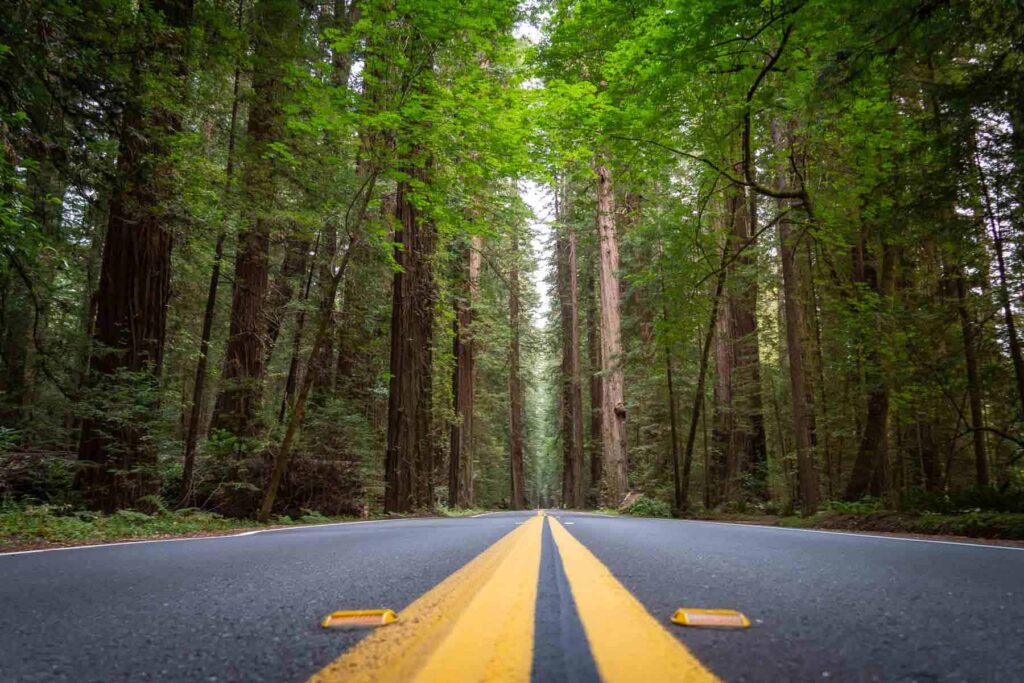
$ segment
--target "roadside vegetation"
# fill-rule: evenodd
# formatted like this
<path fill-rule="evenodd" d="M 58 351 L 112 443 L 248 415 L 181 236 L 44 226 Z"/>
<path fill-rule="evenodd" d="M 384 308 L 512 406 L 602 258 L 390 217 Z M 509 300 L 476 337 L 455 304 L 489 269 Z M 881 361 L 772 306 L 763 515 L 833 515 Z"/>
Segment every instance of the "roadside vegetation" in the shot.
<path fill-rule="evenodd" d="M 967 491 L 958 495 L 917 496 L 907 500 L 898 509 L 888 508 L 881 500 L 869 497 L 856 502 L 826 501 L 820 510 L 812 515 L 801 515 L 793 512 L 742 506 L 726 506 L 718 510 L 696 512 L 691 518 L 706 520 L 763 524 L 797 528 L 814 528 L 853 531 L 868 531 L 910 534 L 945 535 L 987 539 L 1024 540 L 1024 500 L 1019 496 L 1001 496 L 992 492 Z"/>

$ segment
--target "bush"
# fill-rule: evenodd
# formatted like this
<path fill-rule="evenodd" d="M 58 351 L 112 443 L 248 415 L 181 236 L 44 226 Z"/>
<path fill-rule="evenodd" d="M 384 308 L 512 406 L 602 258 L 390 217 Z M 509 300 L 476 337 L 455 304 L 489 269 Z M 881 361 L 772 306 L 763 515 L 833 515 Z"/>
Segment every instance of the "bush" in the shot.
<path fill-rule="evenodd" d="M 637 499 L 626 511 L 628 515 L 643 517 L 671 517 L 671 509 L 669 504 L 663 501 L 644 496 Z"/>
<path fill-rule="evenodd" d="M 76 496 L 72 486 L 77 465 L 74 453 L 21 451 L 5 451 L 0 447 L 0 497 L 19 503 L 64 505 L 75 502 Z"/>
<path fill-rule="evenodd" d="M 979 510 L 1008 513 L 1024 513 L 1024 490 L 1009 488 L 1002 490 L 986 488 L 984 489 L 971 489 L 948 492 L 926 492 L 916 491 L 904 495 L 901 500 L 901 508 L 908 511 L 931 512 L 946 514 L 956 514 L 970 511 Z"/>
<path fill-rule="evenodd" d="M 844 501 L 829 501 L 825 503 L 824 508 L 832 511 L 838 514 L 849 515 L 866 515 L 882 511 L 884 508 L 884 502 L 880 499 L 867 496 L 857 501 L 848 502 Z"/>

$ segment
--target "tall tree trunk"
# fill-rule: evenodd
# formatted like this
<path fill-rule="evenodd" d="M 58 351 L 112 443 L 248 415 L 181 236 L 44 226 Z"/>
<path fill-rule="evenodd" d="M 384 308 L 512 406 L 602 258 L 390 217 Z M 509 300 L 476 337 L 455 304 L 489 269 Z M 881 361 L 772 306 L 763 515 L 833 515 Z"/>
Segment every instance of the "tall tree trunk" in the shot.
<path fill-rule="evenodd" d="M 736 260 L 741 277 L 734 287 L 734 293 L 730 300 L 734 306 L 732 313 L 733 320 L 736 405 L 741 428 L 738 434 L 737 463 L 742 488 L 747 497 L 756 501 L 767 500 L 767 446 L 764 420 L 761 381 L 761 368 L 757 316 L 758 284 L 753 272 L 757 264 L 753 246 L 757 230 L 756 194 L 748 188 L 736 200 L 737 208 L 733 215 L 733 236 L 737 251 Z"/>
<path fill-rule="evenodd" d="M 453 406 L 456 420 L 450 427 L 449 486 L 449 507 L 472 507 L 474 501 L 473 480 L 473 433 L 475 374 L 475 343 L 473 337 L 474 308 L 482 259 L 482 237 L 474 236 L 469 247 L 464 250 L 463 293 L 455 302 L 453 345 L 453 355 L 455 362 L 452 384 Z"/>
<path fill-rule="evenodd" d="M 524 421 L 525 417 L 523 388 L 521 379 L 520 342 L 521 326 L 519 276 L 519 250 L 517 229 L 512 230 L 512 265 L 509 276 L 509 322 L 510 328 L 509 373 L 510 435 L 510 508 L 515 510 L 524 509 L 527 504 L 525 492 L 524 435 Z"/>
<path fill-rule="evenodd" d="M 275 346 L 283 324 L 288 313 L 288 304 L 292 301 L 295 291 L 295 280 L 306 273 L 311 243 L 304 237 L 289 236 L 286 240 L 285 251 L 281 264 L 268 290 L 266 309 L 267 326 L 265 348 L 265 364 L 269 366 Z M 301 286 L 299 291 L 305 291 Z"/>
<path fill-rule="evenodd" d="M 732 186 L 726 188 L 724 205 L 728 249 L 732 259 L 722 315 L 718 318 L 715 340 L 716 374 L 713 442 L 712 504 L 733 499 L 741 493 L 755 500 L 763 500 L 766 496 L 767 451 L 762 404 L 756 308 L 758 291 L 756 278 L 752 272 L 757 261 L 750 251 L 756 230 L 756 214 L 755 193 L 747 188 Z M 736 173 L 743 171 L 737 164 Z"/>
<path fill-rule="evenodd" d="M 154 107 L 147 102 L 146 83 L 159 67 L 145 62 L 139 50 L 133 59 L 132 71 L 133 89 L 123 115 L 115 189 L 111 200 L 98 294 L 94 338 L 99 347 L 91 358 L 92 378 L 116 382 L 120 372 L 133 373 L 137 380 L 154 388 L 159 382 L 165 338 L 173 233 L 165 207 L 173 193 L 166 164 L 170 154 L 170 137 L 180 129 L 181 121 L 175 107 Z M 96 418 L 83 422 L 78 459 L 87 466 L 79 470 L 78 483 L 88 504 L 106 511 L 133 506 L 142 497 L 157 493 L 156 454 L 140 428 Z M 162 59 L 167 59 L 172 73 L 159 74 L 167 80 L 185 75 L 188 34 L 192 16 L 192 0 L 156 0 L 151 9 L 163 19 Z M 140 413 L 156 411 L 155 398 Z M 144 393 L 155 397 L 155 390 Z"/>
<path fill-rule="evenodd" d="M 628 469 L 625 436 L 626 408 L 624 394 L 624 380 L 621 335 L 619 268 L 619 258 L 614 219 L 615 205 L 611 172 L 605 164 L 598 164 L 595 168 L 597 182 L 599 253 L 600 316 L 602 394 L 603 500 L 608 507 L 618 507 L 628 491 Z"/>
<path fill-rule="evenodd" d="M 669 457 L 671 461 L 671 468 L 674 494 L 673 503 L 678 509 L 680 499 L 681 483 L 680 461 L 677 419 L 677 409 L 673 377 L 672 347 L 666 342 L 664 350 L 666 367 L 666 380 L 670 429 Z M 663 319 L 667 327 L 668 321 L 667 310 L 663 305 Z"/>
<path fill-rule="evenodd" d="M 563 506 L 571 509 L 584 507 L 584 474 L 582 396 L 580 373 L 577 256 L 576 231 L 571 225 L 564 225 L 564 235 L 560 232 L 557 239 L 556 259 L 560 308 L 562 357 L 561 368 L 561 425 L 560 432 L 563 448 L 563 463 L 562 498 Z"/>
<path fill-rule="evenodd" d="M 412 183 L 426 185 L 429 181 L 427 168 L 415 165 L 405 169 L 411 180 L 399 183 L 396 204 L 397 225 L 395 259 L 401 269 L 394 273 L 393 291 L 388 426 L 385 477 L 385 512 L 407 512 L 432 504 L 431 476 L 433 471 L 432 412 L 432 357 L 434 309 L 436 294 L 431 263 L 435 245 L 435 229 L 431 221 L 422 215 L 414 200 Z"/>
<path fill-rule="evenodd" d="M 711 304 L 707 331 L 702 344 L 697 383 L 685 450 L 681 475 L 675 493 L 675 507 L 677 512 L 687 511 L 689 505 L 689 496 L 690 480 L 697 429 L 705 399 L 705 390 L 710 351 L 720 313 L 723 306 L 722 302 L 728 270 L 727 265 L 730 251 L 727 245 L 723 250 Z M 711 466 L 708 447 L 710 442 L 705 419 L 704 423 L 705 437 L 705 476 L 704 499 L 705 507 L 712 507 L 712 500 L 708 477 Z"/>
<path fill-rule="evenodd" d="M 791 409 L 797 459 L 798 490 L 800 507 L 805 514 L 816 512 L 819 500 L 819 487 L 813 448 L 813 417 L 808 399 L 809 389 L 805 368 L 804 340 L 806 327 L 804 304 L 800 298 L 801 286 L 797 258 L 797 240 L 793 232 L 791 219 L 784 215 L 778 222 L 782 271 L 787 355 L 789 367 L 791 400 Z M 778 125 L 773 124 L 773 141 L 777 150 L 781 152 L 788 148 L 792 153 L 792 140 L 786 136 Z M 786 162 L 781 162 L 776 175 L 776 185 L 781 191 L 791 184 Z M 779 213 L 792 210 L 792 203 L 788 200 L 778 200 Z"/>
<path fill-rule="evenodd" d="M 810 409 L 807 400 L 807 384 L 804 364 L 803 331 L 805 326 L 803 305 L 799 298 L 800 285 L 797 281 L 796 251 L 797 247 L 789 219 L 779 221 L 779 232 L 785 304 L 787 355 L 789 363 L 792 420 L 797 454 L 797 464 L 799 484 L 800 505 L 805 513 L 813 513 L 818 507 L 818 484 L 813 452 Z"/>
<path fill-rule="evenodd" d="M 811 243 L 807 241 L 807 262 L 809 302 L 811 310 L 811 325 L 813 332 L 813 340 L 815 367 L 817 371 L 818 393 L 818 410 L 823 419 L 827 419 L 828 405 L 826 391 L 825 367 L 821 327 L 822 326 L 819 300 L 813 274 L 814 270 Z M 826 490 L 828 499 L 834 498 L 835 487 L 839 479 L 833 466 L 834 461 L 830 443 L 831 441 L 829 433 L 825 432 L 820 441 L 824 456 L 827 481 Z M 816 419 L 812 423 L 812 442 L 818 446 L 818 423 Z M 807 400 L 812 405 L 813 396 Z M 841 462 L 841 458 L 836 459 Z"/>
<path fill-rule="evenodd" d="M 1020 414 L 1024 417 L 1024 358 L 1013 312 L 1008 282 L 1004 240 L 999 221 L 995 215 L 994 204 L 980 159 L 975 151 L 975 169 L 981 185 L 985 219 L 989 226 L 996 258 L 998 281 L 997 289 L 1000 304 L 1002 308 L 1009 350 L 1014 371 L 1015 384 Z"/>
<path fill-rule="evenodd" d="M 976 475 L 976 483 L 979 488 L 989 487 L 990 477 L 984 437 L 984 419 L 978 366 L 975 325 L 972 321 L 968 307 L 967 290 L 962 266 L 956 265 L 954 275 L 954 284 L 958 317 L 960 324 L 964 347 L 964 355 L 971 420 L 972 440 L 975 459 Z"/>
<path fill-rule="evenodd" d="M 596 268 L 593 257 L 588 259 L 586 290 L 587 302 L 586 306 L 590 409 L 589 434 L 590 483 L 588 494 L 588 504 L 597 508 L 600 502 L 600 489 L 602 478 L 602 464 L 603 450 L 601 445 L 602 423 L 602 400 L 603 392 L 600 362 L 600 337 L 595 278 Z"/>
<path fill-rule="evenodd" d="M 322 276 L 320 282 L 329 282 L 333 276 L 330 271 L 331 265 L 328 258 L 319 259 L 324 235 L 322 230 L 317 236 L 309 261 L 301 296 L 302 308 L 299 312 L 294 327 L 289 365 L 284 389 L 277 416 L 277 422 L 282 424 L 296 390 L 301 385 L 300 376 L 302 369 L 300 357 L 303 336 L 307 314 L 305 306 L 310 297 L 315 274 L 319 271 Z M 330 329 L 334 311 L 334 300 L 322 295 L 318 312 L 328 319 L 327 325 Z M 324 349 L 329 346 L 331 335 L 327 335 L 317 350 L 317 354 L 311 357 L 311 364 L 324 360 Z M 336 253 L 336 234 L 325 251 L 328 255 Z M 317 384 L 316 368 L 311 366 L 306 368 L 306 372 L 314 372 L 314 385 Z M 269 365 L 270 357 L 269 351 L 267 358 Z M 333 292 L 336 298 L 336 287 Z M 303 255 L 303 261 L 308 260 Z"/>
<path fill-rule="evenodd" d="M 239 236 L 236 258 L 229 331 L 221 391 L 216 402 L 212 426 L 242 437 L 254 437 L 262 431 L 261 409 L 267 348 L 265 316 L 268 290 L 270 237 L 274 221 L 272 215 L 276 203 L 275 180 L 276 171 L 271 147 L 284 136 L 283 100 L 285 95 L 285 77 L 295 34 L 300 30 L 299 6 L 290 0 L 260 0 L 254 5 L 253 94 L 248 116 L 246 153 L 243 166 L 243 195 L 245 224 Z"/>
<path fill-rule="evenodd" d="M 711 469 L 706 474 L 709 485 L 709 500 L 712 508 L 727 500 L 732 492 L 732 480 L 735 476 L 736 450 L 735 438 L 736 434 L 733 383 L 733 331 L 732 308 L 728 290 L 722 292 L 722 310 L 713 327 L 715 374 L 715 383 L 713 389 L 713 399 L 714 413 L 712 421 Z"/>
<path fill-rule="evenodd" d="M 890 399 L 890 391 L 888 381 L 881 366 L 881 361 L 877 346 L 877 340 L 872 340 L 866 363 L 869 370 L 869 385 L 866 417 L 858 451 L 844 494 L 845 500 L 857 500 L 868 494 L 880 496 L 887 490 L 888 468 L 888 418 Z M 883 303 L 889 301 L 892 296 L 895 283 L 896 249 L 890 245 L 883 246 L 881 273 L 877 275 L 867 252 L 866 241 L 862 238 L 860 249 L 861 264 L 853 269 L 862 273 L 856 278 L 873 288 Z"/>
<path fill-rule="evenodd" d="M 222 224 L 217 236 L 213 264 L 211 272 L 200 340 L 199 358 L 196 366 L 192 397 L 185 439 L 182 482 L 182 506 L 191 505 L 194 483 L 195 458 L 202 414 L 204 408 L 209 350 L 216 308 L 224 246 L 227 234 L 226 229 Z M 230 193 L 234 174 L 241 70 L 237 63 L 233 74 L 232 93 L 232 102 L 228 135 L 228 145 L 225 172 L 225 197 Z M 244 0 L 239 0 L 237 12 L 236 28 L 241 32 L 244 12 Z"/>
<path fill-rule="evenodd" d="M 927 418 L 923 417 L 917 421 L 917 434 L 921 464 L 923 488 L 927 492 L 936 492 L 941 490 L 942 484 L 942 464 L 938 447 L 933 432 L 933 425 Z"/>

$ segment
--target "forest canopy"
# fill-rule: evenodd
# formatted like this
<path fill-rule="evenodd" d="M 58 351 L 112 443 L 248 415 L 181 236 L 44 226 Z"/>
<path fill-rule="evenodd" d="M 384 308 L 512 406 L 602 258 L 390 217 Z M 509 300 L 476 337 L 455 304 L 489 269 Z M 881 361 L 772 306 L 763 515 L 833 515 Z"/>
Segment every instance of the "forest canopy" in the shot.
<path fill-rule="evenodd" d="M 199 508 L 234 518 L 529 507 L 616 508 L 643 499 L 648 514 L 748 511 L 812 513 L 844 501 L 878 509 L 1024 511 L 1024 357 L 1019 330 L 1024 299 L 1024 7 L 1004 0 L 323 0 L 12 0 L 0 8 L 0 504 L 104 511 Z"/>

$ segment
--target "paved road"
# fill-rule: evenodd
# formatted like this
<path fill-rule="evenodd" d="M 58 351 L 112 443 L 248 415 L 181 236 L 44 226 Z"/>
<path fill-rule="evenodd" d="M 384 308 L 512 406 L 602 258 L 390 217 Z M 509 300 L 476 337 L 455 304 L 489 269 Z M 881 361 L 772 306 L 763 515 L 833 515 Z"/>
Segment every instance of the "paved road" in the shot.
<path fill-rule="evenodd" d="M 606 517 L 553 511 L 560 523 L 535 519 L 535 513 L 507 513 L 467 519 L 414 519 L 281 530 L 235 537 L 121 545 L 0 556 L 0 681 L 136 681 L 140 680 L 303 681 L 355 646 L 365 632 L 323 631 L 318 618 L 335 609 L 383 605 L 400 611 L 439 592 L 434 587 L 465 566 L 446 586 L 475 581 L 467 572 L 519 533 L 524 540 L 506 555 L 510 562 L 533 567 L 536 592 L 529 605 L 532 637 L 525 654 L 533 681 L 612 679 L 606 646 L 592 651 L 600 633 L 635 622 L 593 618 L 597 596 L 581 593 L 585 570 L 578 553 L 588 551 L 635 597 L 650 616 L 664 624 L 706 670 L 724 680 L 1024 681 L 1024 550 L 707 523 Z M 739 608 L 755 623 L 749 630 L 727 631 L 683 629 L 668 624 L 668 615 L 678 606 Z M 479 565 L 481 592 L 507 593 L 508 585 L 487 588 L 488 566 Z M 586 548 L 569 555 L 565 531 Z M 628 655 L 641 662 L 646 655 L 642 638 Z M 513 576 L 532 576 L 527 566 Z M 507 584 L 510 574 L 493 573 Z"/>

